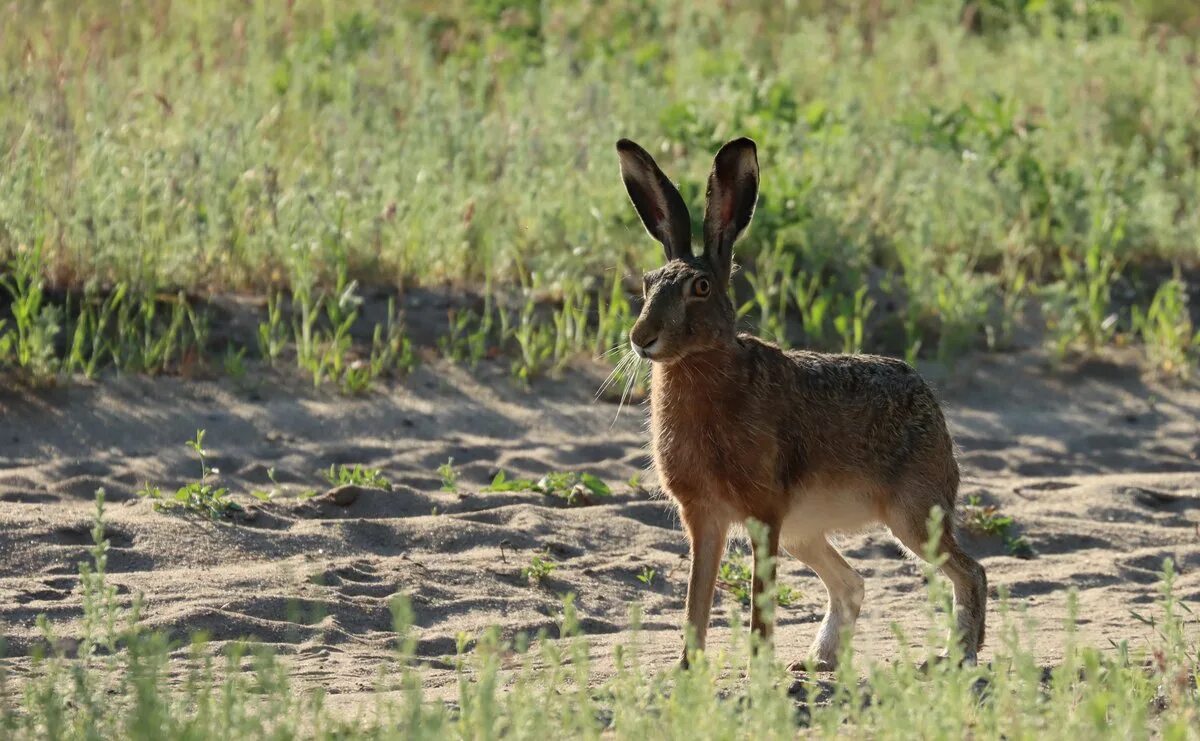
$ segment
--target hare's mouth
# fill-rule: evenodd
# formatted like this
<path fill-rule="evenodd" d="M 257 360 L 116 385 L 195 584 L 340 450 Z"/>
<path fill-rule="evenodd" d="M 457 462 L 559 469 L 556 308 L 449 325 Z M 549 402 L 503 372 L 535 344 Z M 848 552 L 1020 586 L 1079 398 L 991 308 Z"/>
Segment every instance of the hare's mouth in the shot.
<path fill-rule="evenodd" d="M 657 337 L 644 344 L 639 344 L 631 339 L 630 343 L 632 348 L 637 355 L 644 359 L 655 360 L 655 352 L 661 349 L 662 345 L 659 338 Z"/>

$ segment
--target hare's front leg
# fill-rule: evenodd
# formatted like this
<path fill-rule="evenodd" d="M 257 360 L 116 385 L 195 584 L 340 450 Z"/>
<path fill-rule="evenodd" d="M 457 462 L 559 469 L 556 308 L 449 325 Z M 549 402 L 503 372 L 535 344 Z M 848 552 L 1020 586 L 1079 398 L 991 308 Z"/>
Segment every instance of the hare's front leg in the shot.
<path fill-rule="evenodd" d="M 728 522 L 714 516 L 710 510 L 685 510 L 681 513 L 690 539 L 691 567 L 686 602 L 687 627 L 689 634 L 685 639 L 681 665 L 685 668 L 689 665 L 689 649 L 704 650 L 720 562 L 726 545 Z"/>

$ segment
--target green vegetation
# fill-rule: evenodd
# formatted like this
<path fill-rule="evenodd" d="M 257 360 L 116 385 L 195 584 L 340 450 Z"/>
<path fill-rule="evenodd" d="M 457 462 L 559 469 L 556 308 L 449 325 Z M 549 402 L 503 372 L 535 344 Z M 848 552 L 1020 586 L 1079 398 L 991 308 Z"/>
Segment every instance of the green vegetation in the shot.
<path fill-rule="evenodd" d="M 734 607 L 729 648 L 693 658 L 690 671 L 655 666 L 639 655 L 643 639 L 636 630 L 616 648 L 615 674 L 601 678 L 593 672 L 575 601 L 565 598 L 557 634 L 508 638 L 489 630 L 466 654 L 467 637 L 460 641 L 458 696 L 449 704 L 426 699 L 422 687 L 423 666 L 414 657 L 418 629 L 405 599 L 393 602 L 398 647 L 393 662 L 380 671 L 377 697 L 363 713 L 338 713 L 324 693 L 290 677 L 286 665 L 264 646 L 247 640 L 216 648 L 197 639 L 188 651 L 140 622 L 141 597 L 121 595 L 108 580 L 102 492 L 98 496 L 92 563 L 80 567 L 84 609 L 77 643 L 58 640 L 58 623 L 40 618 L 46 642 L 35 650 L 31 671 L 17 678 L 0 663 L 0 734 L 13 739 L 159 738 L 360 739 L 616 737 L 791 738 L 806 731 L 822 737 L 901 738 L 1196 738 L 1200 717 L 1195 615 L 1173 595 L 1174 568 L 1165 561 L 1159 605 L 1138 615 L 1149 626 L 1147 643 L 1136 648 L 1124 642 L 1105 652 L 1082 644 L 1075 633 L 1073 607 L 1057 666 L 1045 671 L 1025 642 L 1029 621 L 1002 598 L 988 665 L 973 667 L 955 661 L 956 642 L 948 642 L 950 587 L 927 565 L 931 588 L 923 653 L 910 650 L 909 636 L 897 635 L 902 651 L 894 661 L 858 663 L 849 648 L 832 683 L 786 672 L 771 651 L 749 652 L 747 631 Z M 950 661 L 933 660 L 944 647 L 950 651 Z M 549 573 L 547 562 L 530 568 Z"/>
<path fill-rule="evenodd" d="M 540 583 L 552 573 L 558 567 L 555 563 L 547 557 L 539 554 L 532 557 L 529 565 L 522 567 L 520 571 L 522 578 L 532 583 Z"/>
<path fill-rule="evenodd" d="M 334 486 L 351 485 L 388 490 L 391 490 L 391 483 L 379 469 L 365 468 L 359 464 L 351 468 L 345 465 L 337 466 L 331 465 L 325 475 L 330 484 Z"/>
<path fill-rule="evenodd" d="M 1134 307 L 1132 320 L 1135 333 L 1144 341 L 1147 355 L 1154 369 L 1167 377 L 1187 379 L 1200 356 L 1200 329 L 1193 333 L 1194 324 L 1188 312 L 1186 284 L 1176 277 L 1163 283 L 1155 294 L 1148 308 L 1143 311 L 1140 307 Z"/>
<path fill-rule="evenodd" d="M 195 438 L 186 443 L 187 447 L 196 453 L 200 460 L 201 476 L 197 481 L 187 483 L 173 493 L 166 493 L 158 486 L 146 483 L 138 494 L 151 500 L 155 509 L 161 511 L 180 509 L 193 513 L 205 515 L 214 520 L 244 511 L 244 507 L 233 499 L 233 494 L 229 489 L 215 485 L 215 481 L 220 472 L 207 464 L 208 453 L 203 446 L 206 430 L 197 430 Z M 332 465 L 324 473 L 325 479 L 334 487 L 349 485 L 391 490 L 392 484 L 380 470 L 360 466 Z M 276 477 L 276 471 L 272 466 L 267 473 L 273 487 L 268 490 L 250 490 L 249 495 L 262 504 L 269 504 L 275 501 L 282 491 L 282 486 Z M 310 488 L 295 492 L 294 496 L 301 501 L 317 497 L 320 492 Z"/>
<path fill-rule="evenodd" d="M 978 495 L 972 494 L 967 497 L 967 501 L 962 507 L 965 527 L 974 533 L 1000 538 L 1011 555 L 1025 559 L 1033 558 L 1035 553 L 1028 539 L 1021 535 L 1016 535 L 1016 524 L 1012 516 L 1000 514 L 998 506 L 982 504 Z"/>
<path fill-rule="evenodd" d="M 204 515 L 215 520 L 243 511 L 243 507 L 232 499 L 229 490 L 210 483 L 220 471 L 208 467 L 206 460 L 206 452 L 203 446 L 205 430 L 197 430 L 195 438 L 185 444 L 196 453 L 199 459 L 201 472 L 199 480 L 187 484 L 180 488 L 173 494 L 164 494 L 159 487 L 146 484 L 138 494 L 153 500 L 155 509 L 160 510 L 168 510 L 180 508 L 188 512 Z"/>
<path fill-rule="evenodd" d="M 412 369 L 418 358 L 400 311 L 363 313 L 364 291 L 401 297 L 412 287 L 475 286 L 483 302 L 452 308 L 438 351 L 467 365 L 503 356 L 518 382 L 563 371 L 573 358 L 623 347 L 636 273 L 661 259 L 620 192 L 611 146 L 620 134 L 642 140 L 671 174 L 698 220 L 709 157 L 722 140 L 743 133 L 759 140 L 764 180 L 755 223 L 739 250 L 738 307 L 759 330 L 788 344 L 840 351 L 878 351 L 950 362 L 973 348 L 1005 348 L 1027 304 L 1043 305 L 1048 344 L 1060 360 L 1127 337 L 1146 341 L 1152 367 L 1185 378 L 1197 358 L 1185 329 L 1186 291 L 1163 296 L 1150 320 L 1162 266 L 1198 269 L 1200 104 L 1193 90 L 1200 11 L 1182 0 L 817 3 L 515 3 L 217 2 L 199 8 L 161 1 L 66 3 L 17 0 L 0 47 L 0 300 L 0 366 L 34 384 L 112 368 L 139 373 L 251 372 L 290 365 L 314 382 L 353 394 Z M 263 296 L 256 335 L 212 346 L 210 297 L 231 292 Z M 1118 281 L 1134 287 L 1135 307 L 1112 293 Z"/>
<path fill-rule="evenodd" d="M 535 481 L 531 479 L 509 479 L 502 469 L 497 474 L 483 492 L 532 491 L 563 499 L 569 506 L 593 504 L 596 497 L 611 497 L 611 488 L 597 476 L 586 473 L 566 472 L 550 473 Z"/>
<path fill-rule="evenodd" d="M 252 490 L 251 495 L 260 502 L 265 503 L 270 503 L 278 495 L 279 489 L 279 483 L 276 477 L 276 470 L 273 466 L 268 469 L 268 477 L 275 486 L 270 490 Z M 315 491 L 311 495 L 313 496 L 317 495 Z"/>
<path fill-rule="evenodd" d="M 729 552 L 721 562 L 718 574 L 718 587 L 728 592 L 741 605 L 747 607 L 751 605 L 753 592 L 753 571 L 745 556 L 738 552 Z M 791 607 L 799 597 L 799 593 L 784 584 L 775 584 L 772 591 L 777 605 L 781 607 Z"/>
<path fill-rule="evenodd" d="M 456 493 L 458 489 L 457 484 L 458 475 L 453 466 L 454 462 L 453 456 L 444 463 L 438 466 L 437 471 L 441 481 L 441 490 L 447 492 Z"/>

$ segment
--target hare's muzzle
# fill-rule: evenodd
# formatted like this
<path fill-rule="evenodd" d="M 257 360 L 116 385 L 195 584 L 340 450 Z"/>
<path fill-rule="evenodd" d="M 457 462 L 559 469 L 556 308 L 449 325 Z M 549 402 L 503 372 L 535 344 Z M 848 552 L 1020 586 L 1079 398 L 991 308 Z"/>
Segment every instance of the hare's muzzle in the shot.
<path fill-rule="evenodd" d="M 632 348 L 637 355 L 644 359 L 653 359 L 655 350 L 659 347 L 659 340 L 657 336 L 646 341 L 639 342 L 631 338 L 630 343 Z"/>

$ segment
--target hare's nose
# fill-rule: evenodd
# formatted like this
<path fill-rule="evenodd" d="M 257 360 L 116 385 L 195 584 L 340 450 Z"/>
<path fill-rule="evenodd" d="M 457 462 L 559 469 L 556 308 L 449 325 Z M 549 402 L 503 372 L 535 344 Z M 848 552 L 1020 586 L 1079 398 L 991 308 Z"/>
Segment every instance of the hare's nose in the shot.
<path fill-rule="evenodd" d="M 652 359 L 654 351 L 658 344 L 658 337 L 654 337 L 642 343 L 639 343 L 631 339 L 631 345 L 635 353 L 639 356 L 646 359 Z"/>

